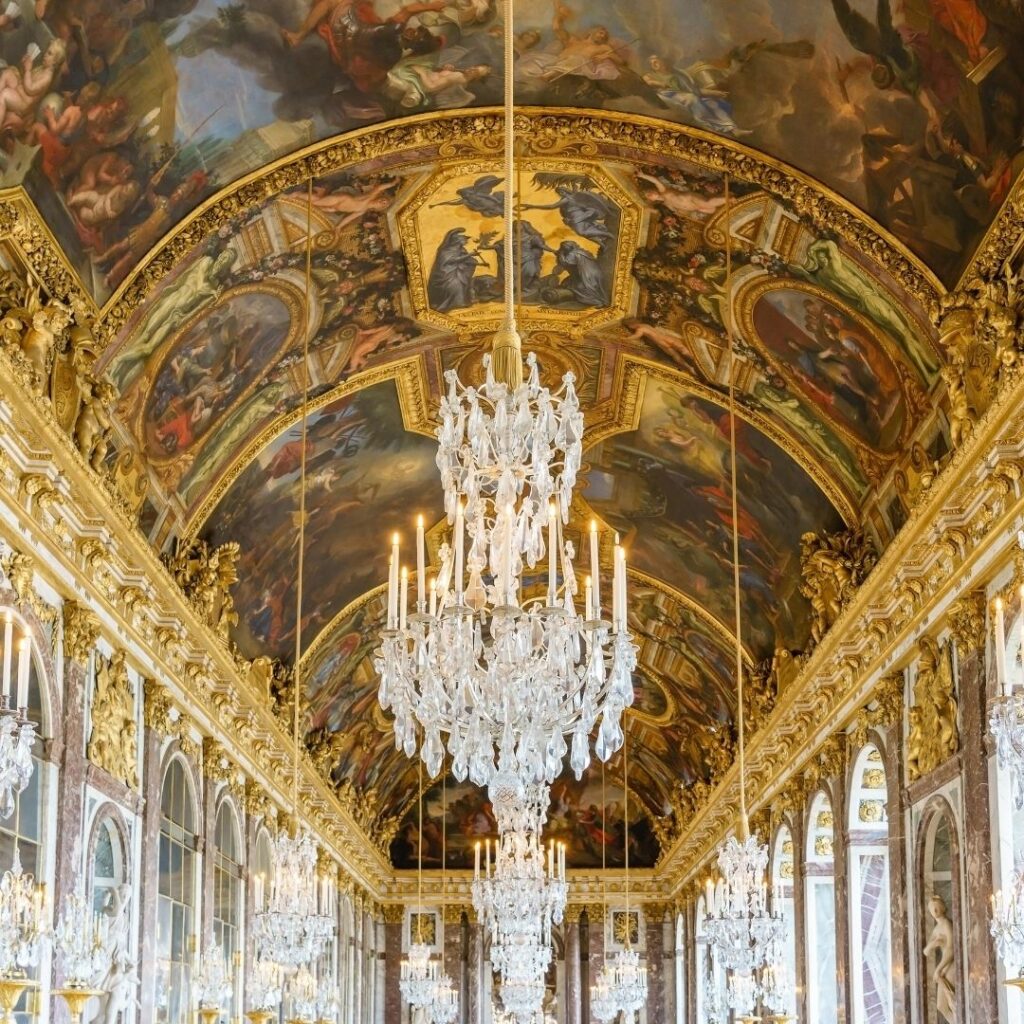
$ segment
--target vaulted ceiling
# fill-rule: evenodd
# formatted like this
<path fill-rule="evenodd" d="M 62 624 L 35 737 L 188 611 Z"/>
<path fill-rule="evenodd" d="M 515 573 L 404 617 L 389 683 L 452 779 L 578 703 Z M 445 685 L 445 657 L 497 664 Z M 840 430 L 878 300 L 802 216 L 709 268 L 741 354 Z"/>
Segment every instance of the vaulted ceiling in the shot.
<path fill-rule="evenodd" d="M 751 0 L 562 6 L 525 1 L 516 7 L 518 101 L 520 215 L 540 244 L 524 270 L 521 318 L 548 381 L 574 371 L 586 415 L 585 457 L 572 528 L 594 515 L 626 539 L 634 585 L 631 618 L 641 645 L 631 787 L 648 818 L 672 813 L 679 785 L 706 778 L 731 742 L 734 697 L 727 400 L 729 324 L 734 331 L 744 652 L 749 664 L 807 645 L 810 609 L 800 590 L 800 538 L 861 523 L 881 549 L 904 522 L 908 473 L 944 451 L 941 364 L 926 305 L 960 276 L 1020 170 L 1022 21 L 1015 5 L 995 0 Z M 441 498 L 432 437 L 440 381 L 446 368 L 472 380 L 500 311 L 500 119 L 468 111 L 500 100 L 500 17 L 493 0 L 254 2 L 143 0 L 136 4 L 45 0 L 2 27 L 0 54 L 13 67 L 28 55 L 43 92 L 27 95 L 14 80 L 0 107 L 7 152 L 1 184 L 24 186 L 111 329 L 99 367 L 118 385 L 117 441 L 142 453 L 151 482 L 141 526 L 159 549 L 182 537 L 241 544 L 235 641 L 244 656 L 294 656 L 302 350 L 308 339 L 312 407 L 308 430 L 307 569 L 301 632 L 314 729 L 335 734 L 334 779 L 372 800 L 397 829 L 393 857 L 407 863 L 416 770 L 395 750 L 372 672 L 387 533 L 427 516 L 433 557 L 441 540 Z M 621 858 L 622 765 L 614 761 L 603 783 L 598 769 L 556 787 L 551 815 L 580 863 L 599 863 L 602 834 Z M 448 785 L 453 856 L 492 826 L 482 795 Z M 635 855 L 649 862 L 657 855 L 657 821 L 634 833 Z M 312 259 L 306 273 L 307 178 L 311 176 Z M 453 271 L 464 251 L 477 256 L 472 272 Z"/>

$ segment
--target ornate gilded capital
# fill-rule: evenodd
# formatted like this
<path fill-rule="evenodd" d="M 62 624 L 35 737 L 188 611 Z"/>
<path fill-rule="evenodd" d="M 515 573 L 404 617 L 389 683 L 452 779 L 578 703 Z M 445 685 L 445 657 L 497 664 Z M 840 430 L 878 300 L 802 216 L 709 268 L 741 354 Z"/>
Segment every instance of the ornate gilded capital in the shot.
<path fill-rule="evenodd" d="M 903 670 L 884 676 L 878 683 L 872 695 L 875 703 L 874 714 L 874 724 L 888 727 L 895 725 L 900 722 L 903 714 L 905 681 Z"/>
<path fill-rule="evenodd" d="M 400 924 L 404 918 L 405 908 L 403 904 L 397 903 L 382 904 L 381 910 L 383 919 L 386 924 Z"/>
<path fill-rule="evenodd" d="M 671 909 L 671 903 L 658 901 L 656 902 L 644 902 L 641 907 L 645 920 L 649 924 L 659 924 L 663 922 Z"/>
<path fill-rule="evenodd" d="M 566 905 L 564 913 L 564 919 L 567 924 L 578 925 L 581 914 L 584 908 L 583 904 L 570 903 Z"/>
<path fill-rule="evenodd" d="M 143 685 L 143 718 L 145 726 L 162 736 L 172 735 L 175 729 L 175 723 L 172 716 L 173 703 L 165 687 L 152 679 L 145 679 Z"/>
<path fill-rule="evenodd" d="M 462 916 L 466 911 L 466 907 L 462 904 L 454 903 L 452 904 L 446 904 L 442 907 L 443 923 L 452 926 L 461 924 Z"/>
<path fill-rule="evenodd" d="M 818 759 L 821 769 L 821 777 L 839 777 L 844 774 L 847 762 L 847 739 L 844 733 L 836 733 L 829 737 L 818 751 Z"/>
<path fill-rule="evenodd" d="M 74 600 L 66 600 L 63 607 L 63 631 L 65 656 L 71 660 L 83 664 L 87 662 L 90 654 L 97 641 L 100 630 L 99 619 L 89 610 Z"/>
<path fill-rule="evenodd" d="M 959 654 L 964 655 L 978 650 L 984 647 L 986 638 L 985 631 L 985 595 L 983 590 L 978 589 L 969 592 L 958 600 L 951 608 L 949 616 L 949 624 Z"/>
<path fill-rule="evenodd" d="M 263 787 L 253 779 L 246 779 L 244 787 L 243 803 L 246 814 L 251 817 L 267 817 L 269 799 Z"/>
<path fill-rule="evenodd" d="M 234 774 L 234 766 L 223 744 L 215 738 L 208 736 L 204 736 L 202 742 L 202 769 L 204 777 L 215 783 L 229 782 Z"/>
<path fill-rule="evenodd" d="M 35 599 L 33 580 L 35 568 L 35 563 L 32 556 L 13 550 L 2 563 L 2 568 L 14 593 L 18 607 L 31 606 Z"/>
<path fill-rule="evenodd" d="M 339 871 L 339 867 L 336 861 L 325 848 L 319 847 L 317 854 L 317 874 L 322 878 L 333 880 L 337 879 Z"/>
<path fill-rule="evenodd" d="M 193 737 L 191 731 L 191 721 L 188 716 L 179 710 L 178 718 L 175 724 L 175 730 L 180 750 L 187 758 L 194 759 L 198 757 L 200 750 L 199 745 Z"/>
<path fill-rule="evenodd" d="M 585 904 L 584 908 L 587 914 L 589 922 L 591 926 L 604 922 L 606 914 L 606 908 L 603 903 L 595 902 Z"/>

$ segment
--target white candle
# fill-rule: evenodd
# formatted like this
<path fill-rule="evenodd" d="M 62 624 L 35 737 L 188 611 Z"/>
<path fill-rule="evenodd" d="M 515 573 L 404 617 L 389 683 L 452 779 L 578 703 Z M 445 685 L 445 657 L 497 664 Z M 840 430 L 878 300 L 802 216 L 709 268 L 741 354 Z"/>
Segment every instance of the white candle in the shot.
<path fill-rule="evenodd" d="M 474 878 L 479 880 L 480 870 L 480 844 L 478 840 L 475 844 Z"/>
<path fill-rule="evenodd" d="M 548 607 L 555 607 L 557 588 L 557 575 L 556 538 L 557 534 L 556 515 L 556 508 L 553 502 L 549 502 L 548 509 Z"/>
<path fill-rule="evenodd" d="M 17 708 L 26 708 L 28 703 L 28 687 L 30 644 L 30 639 L 27 635 L 21 638 L 19 645 Z"/>
<path fill-rule="evenodd" d="M 399 536 L 397 532 L 392 535 L 392 546 L 391 559 L 389 567 L 389 629 L 395 629 L 397 624 L 398 588 L 399 558 Z"/>
<path fill-rule="evenodd" d="M 425 551 L 424 518 L 420 514 L 417 519 L 417 612 L 421 614 L 425 611 Z"/>
<path fill-rule="evenodd" d="M 596 617 L 593 610 L 593 590 L 591 576 L 585 577 L 585 620 L 590 621 Z"/>
<path fill-rule="evenodd" d="M 619 547 L 619 571 L 620 575 L 619 584 L 619 628 L 623 630 L 626 628 L 626 560 L 625 548 Z"/>
<path fill-rule="evenodd" d="M 999 694 L 1007 693 L 1005 663 L 1005 649 L 1006 645 L 1003 606 L 1001 598 L 997 598 L 995 604 L 995 653 L 997 684 L 997 690 Z"/>
<path fill-rule="evenodd" d="M 488 837 L 485 841 L 485 877 L 490 877 L 490 840 Z"/>
<path fill-rule="evenodd" d="M 456 605 L 461 607 L 463 603 L 464 544 L 464 512 L 462 503 L 460 500 L 457 505 L 455 524 L 455 583 Z"/>
<path fill-rule="evenodd" d="M 600 576 L 599 553 L 599 540 L 596 519 L 592 519 L 590 523 L 590 567 L 593 584 L 593 618 L 600 618 Z"/>
<path fill-rule="evenodd" d="M 706 914 L 710 916 L 713 912 L 714 894 L 714 887 L 710 878 L 705 881 L 705 892 Z"/>
<path fill-rule="evenodd" d="M 9 609 L 5 614 L 3 651 L 3 666 L 2 693 L 4 697 L 10 697 L 13 641 L 13 623 L 12 614 Z"/>
<path fill-rule="evenodd" d="M 437 608 L 437 582 L 436 578 L 431 578 L 430 583 L 429 613 L 432 617 L 436 616 Z"/>
<path fill-rule="evenodd" d="M 620 558 L 621 548 L 617 539 L 613 551 L 613 574 L 612 581 L 613 585 L 612 612 L 613 628 L 617 631 L 622 627 L 619 619 L 620 595 L 620 578 L 618 569 Z"/>
<path fill-rule="evenodd" d="M 510 596 L 512 577 L 512 537 L 513 509 L 511 505 L 507 505 L 505 512 L 504 551 L 503 562 L 504 578 L 502 590 L 502 604 L 511 604 Z"/>
<path fill-rule="evenodd" d="M 408 594 L 408 569 L 402 566 L 401 573 L 400 595 L 399 608 L 399 630 L 406 630 Z"/>

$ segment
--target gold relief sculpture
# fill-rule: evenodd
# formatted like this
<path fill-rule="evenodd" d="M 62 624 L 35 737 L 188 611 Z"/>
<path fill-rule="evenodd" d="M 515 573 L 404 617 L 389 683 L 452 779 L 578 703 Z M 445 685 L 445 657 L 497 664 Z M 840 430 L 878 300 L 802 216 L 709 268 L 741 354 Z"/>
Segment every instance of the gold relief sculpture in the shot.
<path fill-rule="evenodd" d="M 193 738 L 190 718 L 179 710 L 177 719 L 174 725 L 174 732 L 177 738 L 180 751 L 187 758 L 194 760 L 198 757 L 200 750 L 199 743 Z"/>
<path fill-rule="evenodd" d="M 231 542 L 212 548 L 204 541 L 200 540 L 187 545 L 178 542 L 173 553 L 165 554 L 163 560 L 175 581 L 205 623 L 226 641 L 231 627 L 237 624 L 238 619 L 230 589 L 238 579 L 236 567 L 240 552 L 238 544 Z"/>
<path fill-rule="evenodd" d="M 32 556 L 13 550 L 8 556 L 0 561 L 0 565 L 15 595 L 16 604 L 20 607 L 32 607 L 36 599 L 33 580 L 35 569 L 35 562 Z"/>
<path fill-rule="evenodd" d="M 388 903 L 381 906 L 381 914 L 385 924 L 397 925 L 403 923 L 405 907 L 403 903 Z"/>
<path fill-rule="evenodd" d="M 75 601 L 66 600 L 63 607 L 63 636 L 65 657 L 80 664 L 85 664 L 99 636 L 100 626 L 98 618 L 89 610 Z"/>
<path fill-rule="evenodd" d="M 985 592 L 979 589 L 970 592 L 958 600 L 950 610 L 949 621 L 953 638 L 957 646 L 958 653 L 961 657 L 969 653 L 981 650 L 984 646 L 986 639 L 985 612 Z"/>
<path fill-rule="evenodd" d="M 858 817 L 861 822 L 866 823 L 878 823 L 883 821 L 884 815 L 884 802 L 876 800 L 862 800 L 859 805 L 858 812 Z"/>
<path fill-rule="evenodd" d="M 834 827 L 834 817 L 832 811 L 828 810 L 821 810 L 816 817 L 816 827 L 820 829 L 830 829 Z"/>
<path fill-rule="evenodd" d="M 1019 365 L 1024 351 L 1020 328 L 1022 298 L 1019 279 L 1008 262 L 1000 272 L 987 277 L 977 276 L 967 281 L 963 288 L 945 295 L 937 303 L 935 317 L 940 342 L 946 353 L 947 362 L 942 371 L 950 405 L 950 438 L 954 449 L 959 448 L 973 433 L 974 426 L 987 410 Z"/>
<path fill-rule="evenodd" d="M 253 779 L 246 779 L 244 785 L 243 804 L 246 815 L 253 818 L 268 817 L 269 799 L 263 787 Z"/>
<path fill-rule="evenodd" d="M 162 736 L 168 736 L 173 733 L 175 726 L 175 721 L 172 715 L 173 704 L 166 688 L 154 680 L 146 678 L 143 683 L 143 717 L 144 725 Z"/>
<path fill-rule="evenodd" d="M 885 773 L 883 769 L 879 768 L 871 768 L 864 771 L 862 779 L 862 788 L 867 789 L 885 789 L 886 785 Z"/>
<path fill-rule="evenodd" d="M 615 942 L 621 945 L 637 945 L 639 941 L 639 911 L 631 911 L 627 912 L 615 910 L 612 914 L 612 936 Z"/>
<path fill-rule="evenodd" d="M 435 946 L 437 941 L 436 915 L 432 913 L 414 913 L 410 913 L 410 936 L 413 942 L 421 943 L 431 946 Z"/>
<path fill-rule="evenodd" d="M 925 636 L 919 642 L 919 654 L 916 677 L 913 688 L 914 702 L 908 711 L 909 723 L 907 766 L 909 779 L 913 781 L 929 773 L 942 764 L 959 749 L 959 736 L 957 720 L 957 705 L 949 644 L 940 651 L 935 639 Z"/>
<path fill-rule="evenodd" d="M 117 650 L 109 659 L 98 658 L 91 707 L 91 728 L 87 751 L 88 759 L 99 768 L 134 789 L 138 788 L 137 759 L 137 734 L 134 696 L 123 651 Z"/>
<path fill-rule="evenodd" d="M 837 733 L 830 737 L 825 742 L 819 750 L 817 755 L 822 777 L 838 777 L 844 774 L 847 760 L 847 738 L 845 734 Z"/>
<path fill-rule="evenodd" d="M 832 835 L 820 835 L 815 837 L 814 846 L 814 851 L 816 856 L 824 858 L 832 857 L 834 850 Z"/>
<path fill-rule="evenodd" d="M 305 740 L 306 749 L 313 764 L 320 775 L 329 780 L 346 746 L 347 740 L 343 730 L 332 731 L 329 727 L 323 726 L 306 735 Z"/>
<path fill-rule="evenodd" d="M 810 601 L 812 613 L 811 645 L 817 645 L 876 564 L 877 556 L 873 543 L 860 528 L 855 527 L 822 537 L 809 532 L 802 537 L 800 592 Z"/>
<path fill-rule="evenodd" d="M 230 782 L 234 776 L 235 768 L 223 744 L 213 737 L 205 736 L 202 742 L 202 769 L 204 777 L 215 783 Z"/>

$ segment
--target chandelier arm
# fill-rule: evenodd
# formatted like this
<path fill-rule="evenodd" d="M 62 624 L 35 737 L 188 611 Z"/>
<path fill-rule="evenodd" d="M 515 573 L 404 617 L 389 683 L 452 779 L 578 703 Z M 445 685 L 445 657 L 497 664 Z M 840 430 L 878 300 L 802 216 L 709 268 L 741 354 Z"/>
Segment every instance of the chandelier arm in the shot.
<path fill-rule="evenodd" d="M 628 731 L 624 726 L 623 731 L 624 792 L 624 838 L 626 918 L 627 936 L 626 945 L 629 946 L 629 921 L 630 899 L 629 870 L 629 795 L 628 772 Z"/>
<path fill-rule="evenodd" d="M 744 686 L 741 632 L 740 567 L 739 554 L 735 387 L 734 378 L 735 351 L 732 312 L 732 264 L 729 231 L 731 208 L 729 174 L 724 175 L 724 200 L 726 231 L 726 293 L 727 297 L 726 324 L 728 347 L 728 399 L 730 434 L 731 502 L 735 633 L 736 651 L 738 754 L 738 762 L 740 793 L 740 823 L 739 828 L 741 839 L 745 840 L 749 833 L 749 827 L 746 800 L 744 719 Z"/>

